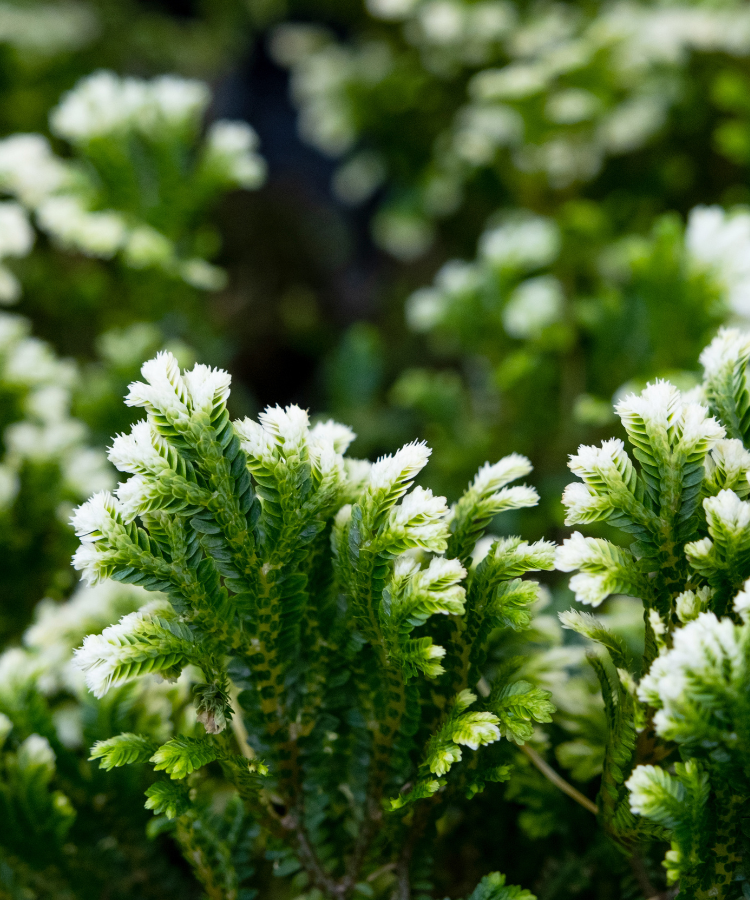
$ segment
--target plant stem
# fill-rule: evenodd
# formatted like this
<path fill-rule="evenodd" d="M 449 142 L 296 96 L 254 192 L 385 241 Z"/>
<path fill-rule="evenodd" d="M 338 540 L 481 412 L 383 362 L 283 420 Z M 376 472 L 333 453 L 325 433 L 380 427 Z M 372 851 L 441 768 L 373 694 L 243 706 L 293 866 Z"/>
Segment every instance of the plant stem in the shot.
<path fill-rule="evenodd" d="M 534 749 L 525 744 L 519 747 L 540 772 L 553 784 L 583 807 L 595 815 L 598 815 L 598 809 L 596 805 L 578 790 L 571 785 L 549 766 Z"/>
<path fill-rule="evenodd" d="M 643 861 L 639 855 L 633 854 L 629 859 L 629 863 L 634 876 L 643 895 L 648 900 L 653 900 L 653 898 L 661 896 L 651 882 Z"/>
<path fill-rule="evenodd" d="M 249 760 L 255 760 L 255 754 L 253 749 L 249 742 L 249 736 L 242 717 L 242 711 L 239 705 L 238 694 L 238 690 L 232 685 L 230 692 L 230 703 L 232 708 L 233 714 L 231 721 L 231 725 L 240 753 Z"/>
<path fill-rule="evenodd" d="M 343 897 L 342 885 L 325 872 L 309 839 L 306 830 L 297 816 L 289 812 L 281 821 L 282 828 L 293 834 L 296 854 L 303 867 L 310 877 L 314 885 L 331 898 Z"/>

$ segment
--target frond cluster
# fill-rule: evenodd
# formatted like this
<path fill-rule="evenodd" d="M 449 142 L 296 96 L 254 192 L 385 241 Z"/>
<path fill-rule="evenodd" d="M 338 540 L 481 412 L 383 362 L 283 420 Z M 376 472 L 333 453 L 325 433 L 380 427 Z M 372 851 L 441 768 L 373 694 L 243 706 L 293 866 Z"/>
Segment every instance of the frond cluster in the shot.
<path fill-rule="evenodd" d="M 231 382 L 226 372 L 199 365 L 184 373 L 168 352 L 143 365 L 143 381 L 131 385 L 126 403 L 145 409 L 147 416 L 113 441 L 109 459 L 129 477 L 112 493 L 100 492 L 76 510 L 72 522 L 82 542 L 73 562 L 91 585 L 112 579 L 166 595 L 84 640 L 75 660 L 96 697 L 150 673 L 172 680 L 189 667 L 198 727 L 159 745 L 149 735 L 123 734 L 95 745 L 93 755 L 105 769 L 146 762 L 168 777 L 149 788 L 147 807 L 175 820 L 178 832 L 199 815 L 200 786 L 210 772 L 223 774 L 262 825 L 283 842 L 313 883 L 338 896 L 353 890 L 354 880 L 382 864 L 383 847 L 397 861 L 408 808 L 423 802 L 428 816 L 457 791 L 470 795 L 510 778 L 515 746 L 529 739 L 536 724 L 550 722 L 550 693 L 526 681 L 492 678 L 480 701 L 474 689 L 483 676 L 490 636 L 497 629 L 525 630 L 539 587 L 524 574 L 553 566 L 554 546 L 515 538 L 495 539 L 480 562 L 473 561 L 474 548 L 497 513 L 537 503 L 533 488 L 508 485 L 531 470 L 527 459 L 515 455 L 483 468 L 455 507 L 414 482 L 431 455 L 425 443 L 412 443 L 372 464 L 344 456 L 355 434 L 333 421 L 310 425 L 307 413 L 295 406 L 269 408 L 256 420 L 231 421 L 225 407 Z M 343 772 L 352 788 L 353 806 L 335 800 Z M 469 751 L 472 765 L 458 765 Z M 381 855 L 373 853 L 376 831 Z"/>
<path fill-rule="evenodd" d="M 456 98 L 444 97 L 439 120 L 425 112 L 418 120 L 427 137 L 413 176 L 381 204 L 373 224 L 374 237 L 385 249 L 401 259 L 418 257 L 430 247 L 436 232 L 435 223 L 463 206 L 476 176 L 500 165 L 512 172 L 511 179 L 531 176 L 556 191 L 595 180 L 610 157 L 633 153 L 650 144 L 664 124 L 680 91 L 673 88 L 691 83 L 693 57 L 709 50 L 720 56 L 748 55 L 745 8 L 704 8 L 685 3 L 666 8 L 654 6 L 592 8 L 564 21 L 554 8 L 537 11 L 452 0 L 444 2 L 371 0 L 367 9 L 383 22 L 383 31 L 356 42 L 346 42 L 329 29 L 302 22 L 284 23 L 275 33 L 270 47 L 277 61 L 291 70 L 292 95 L 300 110 L 300 130 L 304 138 L 325 153 L 341 159 L 333 186 L 343 201 L 354 205 L 368 200 L 399 167 L 395 157 L 374 123 L 373 111 L 407 109 L 407 96 L 427 97 L 448 77 L 465 87 Z M 555 42 L 528 40 L 535 31 L 559 34 Z M 714 222 L 702 222 L 701 237 L 717 229 Z M 714 249 L 713 258 L 727 254 L 728 240 Z"/>
<path fill-rule="evenodd" d="M 258 139 L 252 128 L 243 122 L 217 120 L 201 135 L 202 120 L 210 100 L 210 89 L 203 82 L 164 75 L 151 81 L 98 71 L 80 81 L 49 114 L 52 134 L 73 146 L 74 160 L 57 157 L 46 138 L 37 134 L 17 134 L 0 141 L 0 191 L 12 200 L 0 204 L 0 235 L 14 233 L 15 242 L 0 239 L 4 249 L 0 256 L 26 256 L 34 244 L 34 225 L 61 249 L 103 259 L 118 257 L 133 269 L 156 269 L 204 291 L 222 285 L 224 272 L 208 263 L 199 253 L 190 254 L 194 222 L 228 189 L 256 189 L 265 179 L 265 164 L 257 153 Z M 0 302 L 15 302 L 21 294 L 21 285 L 9 268 L 0 265 Z"/>
<path fill-rule="evenodd" d="M 5 650 L 0 656 L 0 854 L 4 884 L 31 896 L 85 896 L 105 890 L 114 878 L 125 878 L 132 863 L 131 851 L 113 856 L 103 847 L 123 843 L 127 831 L 129 846 L 148 865 L 151 843 L 143 831 L 142 796 L 150 781 L 135 770 L 132 777 L 107 784 L 108 775 L 96 772 L 96 763 L 85 762 L 90 744 L 110 747 L 106 769 L 137 759 L 146 746 L 151 748 L 148 756 L 173 736 L 176 721 L 188 731 L 195 723 L 188 685 L 145 679 L 111 690 L 103 700 L 94 700 L 88 692 L 81 672 L 73 665 L 72 652 L 90 630 L 99 630 L 142 606 L 149 597 L 142 589 L 109 581 L 94 587 L 80 586 L 68 602 L 58 603 L 48 599 L 39 604 L 34 622 L 23 636 L 23 646 Z M 135 741 L 111 748 L 112 732 L 125 728 Z M 68 865 L 72 846 L 76 846 L 76 866 Z"/>
<path fill-rule="evenodd" d="M 640 684 L 623 641 L 606 630 L 593 616 L 572 611 L 562 615 L 563 623 L 604 647 L 608 659 L 591 658 L 601 680 L 610 729 L 599 805 L 608 829 L 625 847 L 650 836 L 668 836 L 673 843 L 665 862 L 670 882 L 680 882 L 680 897 L 732 896 L 732 881 L 743 878 L 748 851 L 741 824 L 742 809 L 750 797 L 747 686 L 749 655 L 747 584 L 750 577 L 748 411 L 750 400 L 746 369 L 750 353 L 747 334 L 724 328 L 703 353 L 704 382 L 688 397 L 667 382 L 652 383 L 640 395 L 627 397 L 616 406 L 632 448 L 632 458 L 622 441 L 614 439 L 598 447 L 581 447 L 569 466 L 582 480 L 569 485 L 563 496 L 568 525 L 604 521 L 634 537 L 628 547 L 575 532 L 557 551 L 557 568 L 577 572 L 569 582 L 579 602 L 597 606 L 613 593 L 639 597 L 644 604 L 645 647 Z M 676 744 L 683 762 L 670 764 L 669 755 Z"/>

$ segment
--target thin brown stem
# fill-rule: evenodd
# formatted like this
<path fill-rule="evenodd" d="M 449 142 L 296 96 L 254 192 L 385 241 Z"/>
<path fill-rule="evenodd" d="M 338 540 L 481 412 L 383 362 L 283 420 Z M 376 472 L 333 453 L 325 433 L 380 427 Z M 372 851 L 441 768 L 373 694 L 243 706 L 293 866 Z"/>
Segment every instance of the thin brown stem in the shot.
<path fill-rule="evenodd" d="M 410 900 L 411 896 L 410 871 L 411 863 L 415 848 L 425 831 L 438 796 L 433 794 L 433 797 L 420 801 L 415 808 L 407 836 L 403 843 L 395 868 L 397 881 L 391 900 Z"/>
<path fill-rule="evenodd" d="M 653 885 L 647 872 L 642 858 L 638 854 L 633 854 L 629 859 L 629 863 L 634 876 L 640 890 L 646 900 L 661 896 Z"/>
<path fill-rule="evenodd" d="M 249 736 L 244 723 L 238 697 L 239 692 L 233 684 L 230 689 L 230 702 L 233 713 L 231 724 L 235 739 L 241 754 L 249 760 L 255 760 L 255 753 L 249 742 Z"/>
<path fill-rule="evenodd" d="M 332 898 L 344 897 L 342 884 L 326 873 L 320 862 L 303 825 L 294 814 L 289 813 L 281 819 L 281 826 L 288 832 L 293 834 L 296 853 L 300 863 L 310 877 L 313 885 Z"/>
<path fill-rule="evenodd" d="M 584 808 L 595 815 L 599 813 L 596 805 L 578 790 L 571 785 L 546 763 L 540 755 L 532 748 L 525 744 L 520 748 L 530 760 L 537 769 L 554 785 Z"/>
<path fill-rule="evenodd" d="M 396 868 L 396 862 L 389 862 L 380 867 L 368 875 L 366 879 L 368 883 L 374 881 L 383 874 L 392 871 Z"/>
<path fill-rule="evenodd" d="M 349 895 L 357 882 L 358 876 L 375 832 L 377 824 L 381 821 L 382 815 L 377 798 L 370 796 L 366 803 L 366 816 L 359 831 L 352 854 L 347 861 L 346 874 L 341 883 L 344 898 Z"/>

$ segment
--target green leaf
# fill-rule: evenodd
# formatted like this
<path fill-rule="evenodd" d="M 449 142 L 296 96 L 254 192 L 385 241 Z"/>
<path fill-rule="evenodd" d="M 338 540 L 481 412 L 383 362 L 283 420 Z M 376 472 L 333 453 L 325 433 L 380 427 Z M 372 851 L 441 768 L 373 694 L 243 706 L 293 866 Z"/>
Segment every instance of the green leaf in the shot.
<path fill-rule="evenodd" d="M 550 692 L 534 686 L 524 680 L 492 689 L 487 705 L 498 717 L 500 730 L 504 737 L 520 745 L 532 736 L 535 723 L 547 723 L 552 721 L 552 713 L 556 710 L 550 699 Z"/>
<path fill-rule="evenodd" d="M 129 764 L 148 762 L 155 750 L 157 745 L 147 737 L 131 733 L 124 733 L 105 740 L 96 742 L 91 750 L 90 760 L 100 760 L 100 768 L 106 771 Z"/>
<path fill-rule="evenodd" d="M 189 793 L 185 786 L 169 781 L 161 780 L 150 786 L 145 792 L 147 797 L 145 808 L 151 810 L 157 815 L 164 815 L 171 820 L 187 812 L 190 807 Z"/>
<path fill-rule="evenodd" d="M 492 872 L 482 879 L 467 900 L 536 900 L 535 895 L 528 891 L 514 885 L 507 885 L 505 876 L 498 872 Z"/>
<path fill-rule="evenodd" d="M 193 738 L 185 736 L 178 736 L 161 746 L 153 755 L 150 760 L 154 765 L 155 771 L 166 771 L 172 779 L 182 779 L 196 770 L 221 757 L 221 751 L 214 741 L 208 738 Z"/>

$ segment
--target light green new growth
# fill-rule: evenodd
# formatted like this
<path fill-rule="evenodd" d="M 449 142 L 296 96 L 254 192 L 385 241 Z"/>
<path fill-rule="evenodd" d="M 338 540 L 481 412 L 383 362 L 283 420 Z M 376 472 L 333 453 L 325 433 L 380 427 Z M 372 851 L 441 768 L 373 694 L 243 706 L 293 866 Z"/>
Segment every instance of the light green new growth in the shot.
<path fill-rule="evenodd" d="M 633 464 L 621 440 L 606 441 L 601 447 L 581 447 L 569 466 L 583 481 L 570 484 L 563 495 L 568 525 L 604 520 L 635 537 L 628 548 L 576 533 L 557 550 L 557 568 L 578 573 L 569 581 L 578 601 L 597 606 L 610 594 L 624 593 L 639 597 L 644 604 L 645 649 L 638 686 L 624 642 L 610 633 L 592 615 L 571 611 L 561 616 L 564 625 L 603 645 L 611 665 L 599 656 L 590 658 L 602 685 L 609 730 L 599 808 L 604 827 L 630 853 L 644 839 L 659 837 L 673 842 L 664 862 L 669 883 L 679 883 L 679 898 L 733 898 L 746 895 L 750 849 L 744 817 L 750 794 L 750 704 L 747 687 L 750 676 L 750 591 L 750 503 L 748 497 L 750 465 L 750 396 L 746 369 L 750 353 L 750 336 L 724 328 L 703 353 L 704 383 L 689 397 L 667 382 L 651 383 L 640 396 L 628 396 L 617 407 L 638 465 Z"/>
<path fill-rule="evenodd" d="M 443 803 L 460 793 L 471 797 L 489 783 L 509 779 L 516 745 L 530 739 L 535 723 L 550 722 L 549 694 L 527 682 L 498 678 L 480 700 L 474 690 L 484 675 L 490 633 L 499 628 L 526 629 L 538 586 L 521 578 L 526 572 L 553 568 L 554 545 L 511 538 L 495 541 L 478 566 L 471 560 L 475 545 L 497 513 L 537 503 L 534 489 L 507 485 L 530 471 L 529 461 L 515 455 L 483 468 L 453 510 L 428 489 L 412 484 L 430 457 L 425 443 L 412 443 L 372 464 L 343 456 L 355 435 L 332 420 L 310 426 L 307 414 L 296 406 L 268 408 L 257 420 L 230 421 L 226 406 L 230 383 L 227 373 L 201 365 L 181 373 L 173 356 L 163 353 L 143 366 L 144 382 L 132 384 L 126 402 L 145 409 L 148 417 L 114 440 L 109 459 L 130 477 L 113 494 L 99 493 L 77 510 L 72 521 L 82 542 L 73 562 L 90 583 L 109 578 L 164 592 L 170 602 L 157 601 L 85 640 L 76 657 L 92 693 L 101 697 L 113 686 L 150 673 L 172 680 L 189 666 L 198 726 L 160 746 L 139 734 L 124 734 L 95 745 L 92 755 L 107 769 L 133 762 L 149 763 L 166 777 L 148 789 L 147 807 L 175 821 L 174 832 L 205 886 L 213 876 L 193 852 L 201 814 L 201 785 L 209 773 L 227 778 L 264 830 L 305 873 L 307 883 L 333 898 L 349 897 L 359 883 L 382 869 L 404 898 L 425 833 Z M 487 876 L 475 897 L 528 898 L 529 894 L 505 886 L 501 876 Z"/>

